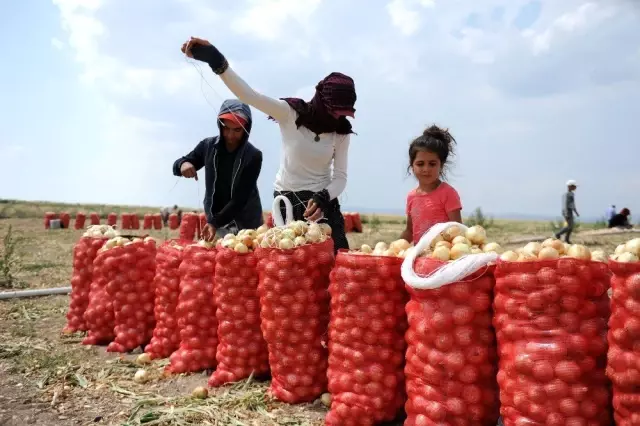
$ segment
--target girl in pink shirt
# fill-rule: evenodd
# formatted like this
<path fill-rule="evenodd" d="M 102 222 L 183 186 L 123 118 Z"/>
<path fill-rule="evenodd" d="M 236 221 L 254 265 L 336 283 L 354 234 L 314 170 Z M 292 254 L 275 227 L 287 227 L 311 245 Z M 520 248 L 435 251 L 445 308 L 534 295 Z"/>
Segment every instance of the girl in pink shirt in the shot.
<path fill-rule="evenodd" d="M 443 180 L 448 165 L 447 161 L 453 154 L 453 148 L 456 142 L 448 131 L 432 125 L 410 144 L 409 153 L 410 163 L 407 171 L 412 172 L 418 181 L 418 187 L 408 193 L 406 207 L 407 223 L 401 237 L 410 242 L 417 243 L 422 236 L 434 224 L 452 221 L 461 223 L 461 203 L 459 195 L 455 189 Z"/>

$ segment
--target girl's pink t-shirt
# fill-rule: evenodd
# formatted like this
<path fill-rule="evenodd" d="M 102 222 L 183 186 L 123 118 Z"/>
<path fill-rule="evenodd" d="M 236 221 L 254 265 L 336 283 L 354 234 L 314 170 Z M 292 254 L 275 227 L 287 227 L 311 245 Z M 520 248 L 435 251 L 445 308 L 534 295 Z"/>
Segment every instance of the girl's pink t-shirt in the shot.
<path fill-rule="evenodd" d="M 445 182 L 442 182 L 435 190 L 429 193 L 425 193 L 417 192 L 417 189 L 412 190 L 407 197 L 406 214 L 412 219 L 412 227 L 413 243 L 416 244 L 422 236 L 425 233 L 435 224 L 449 222 L 448 213 L 462 208 L 459 195 L 453 187 Z"/>

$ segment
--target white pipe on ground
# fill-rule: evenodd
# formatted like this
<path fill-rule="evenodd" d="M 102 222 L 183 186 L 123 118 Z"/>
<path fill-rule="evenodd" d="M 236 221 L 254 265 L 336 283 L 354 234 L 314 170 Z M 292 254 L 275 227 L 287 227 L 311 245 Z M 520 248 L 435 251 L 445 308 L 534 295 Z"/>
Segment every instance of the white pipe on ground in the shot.
<path fill-rule="evenodd" d="M 71 287 L 60 287 L 58 288 L 49 288 L 29 290 L 25 290 L 5 292 L 0 292 L 0 300 L 3 300 L 17 298 L 34 297 L 54 295 L 65 294 L 69 294 L 71 291 Z"/>

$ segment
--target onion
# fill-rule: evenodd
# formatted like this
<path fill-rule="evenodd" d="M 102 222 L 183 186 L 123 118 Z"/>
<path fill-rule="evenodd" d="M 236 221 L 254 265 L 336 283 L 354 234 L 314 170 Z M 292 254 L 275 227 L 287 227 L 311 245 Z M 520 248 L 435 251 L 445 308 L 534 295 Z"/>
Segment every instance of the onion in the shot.
<path fill-rule="evenodd" d="M 307 244 L 307 240 L 302 236 L 298 236 L 293 240 L 294 244 L 296 247 L 305 245 Z"/>
<path fill-rule="evenodd" d="M 549 238 L 542 243 L 542 247 L 551 247 L 555 249 L 559 254 L 563 254 L 566 252 L 564 243 L 561 241 L 557 239 L 553 238 Z"/>
<path fill-rule="evenodd" d="M 205 387 L 199 386 L 195 388 L 194 388 L 191 394 L 193 398 L 200 399 L 206 399 L 208 396 L 208 389 Z"/>
<path fill-rule="evenodd" d="M 434 247 L 439 243 L 444 241 L 442 234 L 439 234 L 432 240 L 431 245 L 433 247 Z"/>
<path fill-rule="evenodd" d="M 332 400 L 331 395 L 330 393 L 323 393 L 320 399 L 323 405 L 327 406 L 325 407 L 330 407 L 331 405 Z"/>
<path fill-rule="evenodd" d="M 441 240 L 435 244 L 435 248 L 436 247 L 442 246 L 448 248 L 446 249 L 450 249 L 452 246 L 452 244 L 451 243 L 447 241 Z"/>
<path fill-rule="evenodd" d="M 145 365 L 150 363 L 151 361 L 151 356 L 147 353 L 142 353 L 137 357 L 136 362 L 139 365 Z"/>
<path fill-rule="evenodd" d="M 593 261 L 602 262 L 606 262 L 607 260 L 606 254 L 601 250 L 596 250 L 591 253 L 591 260 Z"/>
<path fill-rule="evenodd" d="M 540 243 L 536 242 L 530 242 L 523 248 L 523 252 L 537 256 L 541 249 L 542 249 L 542 245 Z"/>
<path fill-rule="evenodd" d="M 442 261 L 446 261 L 450 260 L 450 250 L 446 247 L 441 245 L 441 246 L 436 247 L 430 256 L 434 258 Z"/>
<path fill-rule="evenodd" d="M 486 239 L 486 231 L 483 227 L 479 225 L 475 225 L 468 228 L 465 234 L 466 238 L 472 243 L 477 245 L 481 245 L 485 243 Z"/>
<path fill-rule="evenodd" d="M 591 254 L 589 250 L 589 249 L 584 246 L 576 244 L 575 244 L 571 246 L 567 252 L 567 255 L 574 258 L 586 260 L 590 260 L 591 258 Z"/>
<path fill-rule="evenodd" d="M 470 248 L 468 245 L 462 244 L 454 244 L 451 249 L 450 251 L 450 255 L 451 259 L 455 260 L 467 255 L 471 254 Z"/>
<path fill-rule="evenodd" d="M 258 235 L 260 235 L 265 233 L 270 229 L 265 225 L 260 225 L 262 226 L 258 227 L 256 231 Z"/>
<path fill-rule="evenodd" d="M 483 250 L 485 253 L 494 252 L 500 255 L 503 251 L 502 247 L 497 243 L 493 242 L 489 243 L 488 243 L 483 246 Z"/>
<path fill-rule="evenodd" d="M 244 244 L 243 243 L 239 243 L 234 246 L 234 251 L 238 252 L 239 253 L 248 253 L 249 251 L 248 247 Z"/>
<path fill-rule="evenodd" d="M 473 244 L 471 241 L 464 236 L 460 235 L 461 236 L 456 236 L 451 242 L 452 245 L 459 244 L 464 244 L 470 246 L 474 245 Z"/>
<path fill-rule="evenodd" d="M 541 259 L 556 259 L 560 257 L 560 253 L 554 248 L 550 246 L 546 247 L 543 247 L 538 254 L 538 258 Z"/>
<path fill-rule="evenodd" d="M 625 251 L 632 253 L 637 256 L 640 256 L 640 238 L 634 238 L 626 243 L 625 246 Z"/>
<path fill-rule="evenodd" d="M 638 261 L 638 256 L 632 253 L 628 252 L 625 252 L 618 255 L 617 256 L 615 260 L 618 262 L 627 263 L 639 262 Z"/>
<path fill-rule="evenodd" d="M 329 224 L 324 223 L 320 225 L 321 230 L 325 235 L 330 236 L 332 235 L 332 230 Z"/>
<path fill-rule="evenodd" d="M 363 244 L 360 249 L 361 252 L 364 253 L 368 254 L 372 253 L 372 249 L 369 245 Z"/>
<path fill-rule="evenodd" d="M 510 250 L 505 252 L 500 256 L 501 260 L 509 262 L 513 262 L 518 261 L 519 257 L 519 255 L 515 252 Z"/>
<path fill-rule="evenodd" d="M 293 249 L 295 245 L 294 246 L 294 242 L 290 239 L 286 238 L 279 240 L 278 247 L 281 249 L 286 250 Z"/>
<path fill-rule="evenodd" d="M 401 251 L 408 249 L 411 245 L 409 242 L 403 239 L 400 239 L 395 241 L 390 244 L 389 249 L 390 249 L 395 252 L 398 253 Z"/>
<path fill-rule="evenodd" d="M 479 254 L 483 253 L 483 250 L 478 246 L 472 246 L 471 249 L 471 254 Z"/>
<path fill-rule="evenodd" d="M 462 235 L 462 231 L 460 227 L 456 226 L 452 226 L 443 232 L 442 235 L 444 239 L 450 242 L 457 236 Z"/>
<path fill-rule="evenodd" d="M 621 254 L 625 252 L 626 252 L 626 244 L 621 244 L 617 246 L 614 253 L 617 254 Z"/>
<path fill-rule="evenodd" d="M 522 251 L 519 255 L 518 261 L 522 262 L 529 261 L 533 261 L 538 259 L 536 255 L 532 253 L 524 251 Z"/>
<path fill-rule="evenodd" d="M 385 251 L 388 247 L 386 243 L 382 242 L 378 242 L 374 247 L 374 251 Z"/>
<path fill-rule="evenodd" d="M 137 370 L 134 376 L 134 381 L 141 384 L 145 383 L 149 380 L 149 376 L 146 370 L 142 369 L 138 369 L 140 370 Z"/>

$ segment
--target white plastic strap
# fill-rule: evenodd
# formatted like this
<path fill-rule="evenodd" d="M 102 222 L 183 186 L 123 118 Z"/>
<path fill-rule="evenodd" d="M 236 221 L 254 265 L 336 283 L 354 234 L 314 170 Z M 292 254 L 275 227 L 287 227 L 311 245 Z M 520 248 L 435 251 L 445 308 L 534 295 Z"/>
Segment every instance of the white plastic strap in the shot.
<path fill-rule="evenodd" d="M 411 249 L 407 253 L 401 267 L 401 274 L 405 283 L 415 289 L 421 290 L 436 289 L 446 285 L 461 281 L 465 278 L 498 259 L 498 253 L 488 253 L 472 254 L 462 257 L 439 268 L 426 277 L 419 276 L 415 273 L 414 266 L 415 259 L 424 249 L 429 248 L 436 237 L 443 232 L 452 227 L 456 226 L 466 232 L 467 228 L 466 226 L 456 222 L 448 222 L 434 225 L 425 233 L 417 244 Z"/>
<path fill-rule="evenodd" d="M 293 207 L 291 201 L 286 197 L 282 195 L 277 195 L 274 199 L 272 207 L 272 214 L 274 221 L 275 227 L 281 227 L 287 225 L 293 221 Z M 285 204 L 286 216 L 285 220 L 287 221 L 283 220 L 280 208 L 280 204 L 281 200 Z"/>

